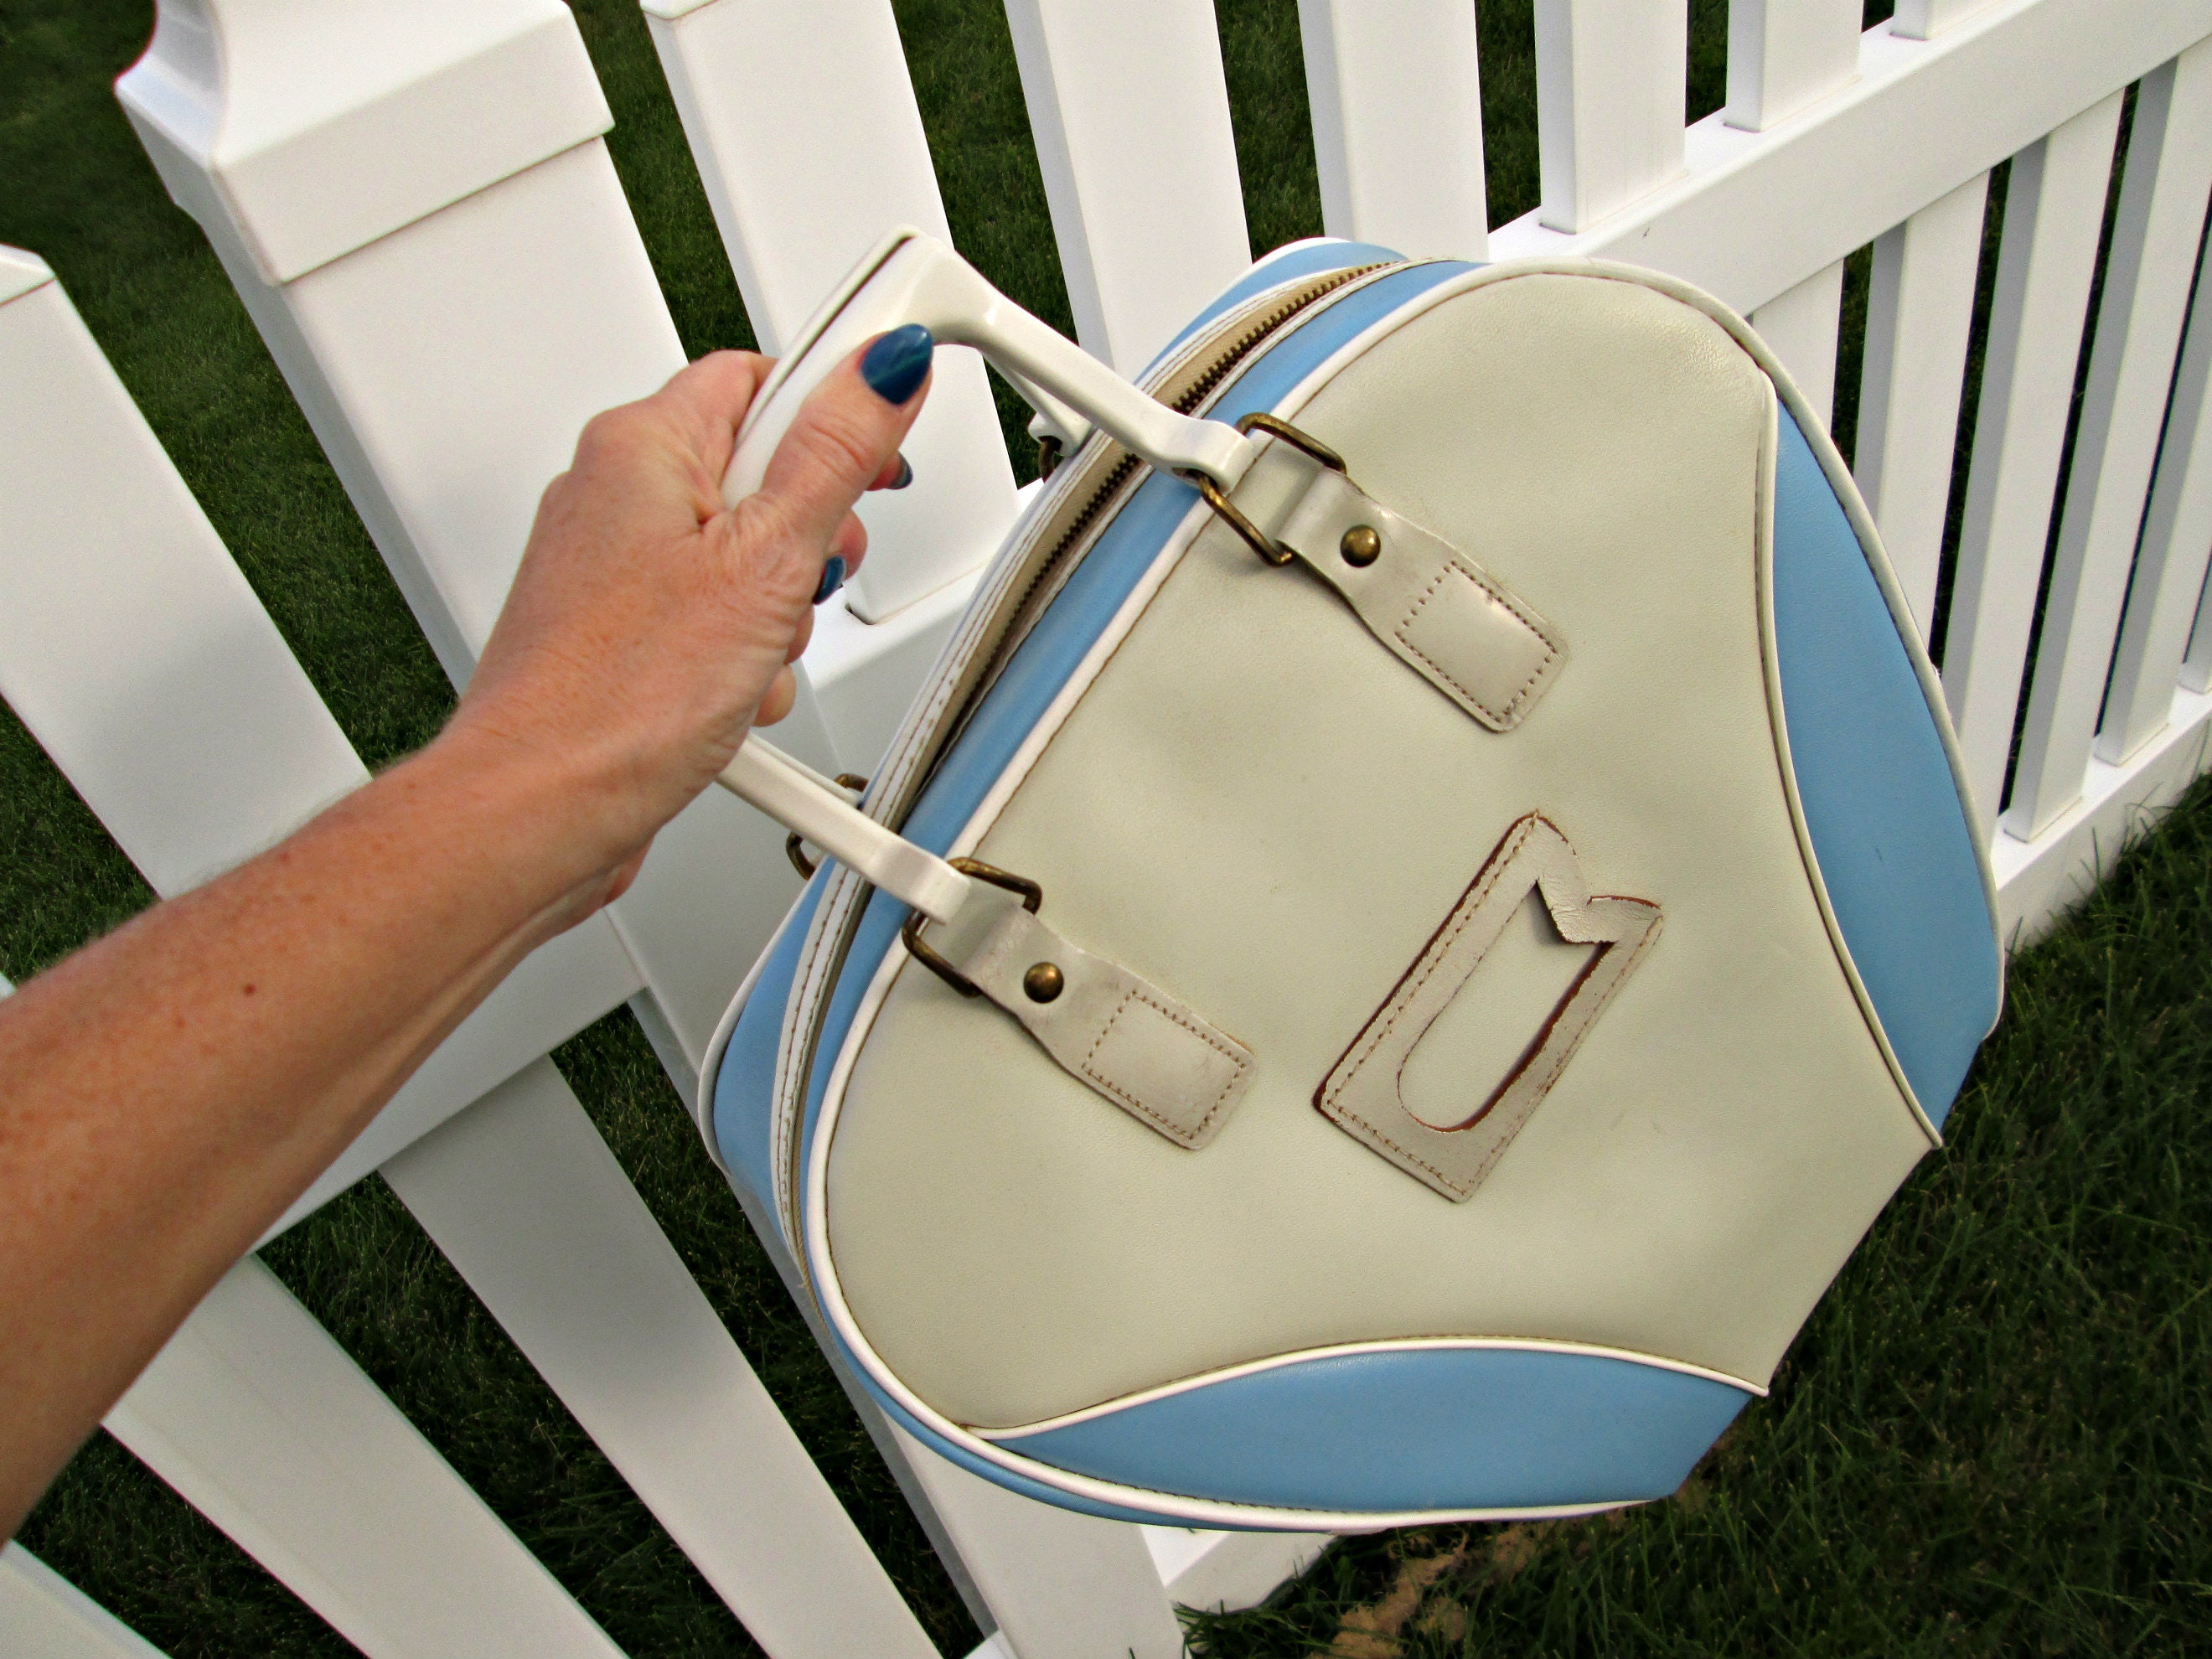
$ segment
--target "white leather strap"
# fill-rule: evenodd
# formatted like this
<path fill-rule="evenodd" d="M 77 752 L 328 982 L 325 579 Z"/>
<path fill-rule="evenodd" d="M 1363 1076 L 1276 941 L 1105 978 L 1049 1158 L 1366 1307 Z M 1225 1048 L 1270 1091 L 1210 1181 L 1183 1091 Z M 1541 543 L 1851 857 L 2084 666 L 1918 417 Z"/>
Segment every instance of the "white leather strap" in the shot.
<path fill-rule="evenodd" d="M 1321 1113 L 1388 1161 L 1455 1202 L 1470 1198 L 1558 1079 L 1592 1025 L 1659 937 L 1661 906 L 1649 899 L 1590 894 L 1571 843 L 1549 819 L 1532 812 L 1516 822 L 1393 991 L 1315 1092 Z M 1560 939 L 1599 947 L 1591 963 L 1569 987 L 1515 1066 L 1503 1078 L 1467 1078 L 1463 1119 L 1445 1127 L 1416 1119 L 1401 1092 L 1410 1060 L 1482 963 L 1532 890 L 1538 890 Z"/>
<path fill-rule="evenodd" d="M 759 489 L 770 455 L 811 389 L 851 352 L 876 335 L 904 324 L 921 323 L 940 342 L 977 348 L 1064 439 L 1076 439 L 1097 424 L 1158 468 L 1203 473 L 1227 489 L 1241 477 L 1257 452 L 1255 442 L 1226 425 L 1184 415 L 1154 399 L 996 290 L 951 248 L 919 230 L 902 226 L 857 264 L 807 324 L 752 404 L 723 483 L 724 500 L 732 505 Z"/>
<path fill-rule="evenodd" d="M 851 803 L 835 783 L 750 733 L 716 781 L 878 886 L 939 922 L 952 920 L 967 900 L 975 884 L 950 864 L 867 817 Z"/>
<path fill-rule="evenodd" d="M 981 994 L 1021 1024 L 1066 1072 L 1156 1133 L 1188 1149 L 1201 1148 L 1217 1133 L 1251 1081 L 1255 1065 L 1249 1050 L 1178 1000 L 1127 969 L 1068 942 L 1012 893 L 978 883 L 971 902 L 950 927 L 931 930 L 928 945 Z"/>
<path fill-rule="evenodd" d="M 1467 554 L 1368 496 L 1342 473 L 1316 465 L 1312 482 L 1273 533 L 1278 541 L 1342 596 L 1381 642 L 1475 719 L 1495 732 L 1516 726 L 1547 690 L 1564 659 L 1565 647 L 1555 628 Z"/>

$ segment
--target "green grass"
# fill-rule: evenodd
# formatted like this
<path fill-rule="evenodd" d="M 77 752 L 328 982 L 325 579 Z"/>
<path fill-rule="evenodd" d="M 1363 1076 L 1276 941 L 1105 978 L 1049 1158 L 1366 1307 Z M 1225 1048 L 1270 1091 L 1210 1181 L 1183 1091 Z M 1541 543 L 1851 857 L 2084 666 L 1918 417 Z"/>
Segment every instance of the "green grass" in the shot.
<path fill-rule="evenodd" d="M 1545 1528 L 1454 1528 L 1346 1542 L 1266 1609 L 1194 1624 L 1204 1656 L 1930 1651 L 2182 1652 L 2212 1637 L 2206 1343 L 2212 1335 L 2212 797 L 2199 793 L 2061 934 L 2015 964 L 2010 1011 L 1952 1119 L 1952 1148 L 1925 1164 L 1852 1261 L 1776 1380 L 1675 1500 L 1605 1520 Z M 149 32 L 149 0 L 0 0 L 0 238 L 49 259 L 351 739 L 373 764 L 405 752 L 437 729 L 452 694 L 196 228 L 169 205 L 107 88 Z M 269 1264 L 619 1642 L 641 1655 L 747 1652 L 745 1637 L 379 1181 L 370 1179 L 270 1247 Z M 555 1057 L 717 1309 L 945 1650 L 963 1653 L 976 1634 L 627 1013 L 568 1043 Z M 173 1654 L 343 1653 L 344 1644 L 104 1436 L 77 1456 L 23 1529 L 26 1544 Z M 993 0 L 899 0 L 897 10 L 956 238 L 994 282 L 1064 329 L 1070 319 L 1002 15 Z M 751 338 L 637 12 L 629 0 L 580 0 L 577 12 L 618 118 L 611 150 L 688 350 Z M 144 905 L 148 890 L 11 715 L 0 718 L 0 970 L 19 979 Z M 1216 0 L 1255 251 L 1321 229 L 1292 0 Z M 1494 223 L 1537 202 L 1532 0 L 1482 0 L 1485 135 Z M 1692 0 L 1691 114 L 1718 106 L 1725 77 L 1725 0 Z M 1851 432 L 1864 256 L 1850 270 L 1837 428 Z M 1025 413 L 1005 404 L 1010 446 L 1026 477 Z"/>

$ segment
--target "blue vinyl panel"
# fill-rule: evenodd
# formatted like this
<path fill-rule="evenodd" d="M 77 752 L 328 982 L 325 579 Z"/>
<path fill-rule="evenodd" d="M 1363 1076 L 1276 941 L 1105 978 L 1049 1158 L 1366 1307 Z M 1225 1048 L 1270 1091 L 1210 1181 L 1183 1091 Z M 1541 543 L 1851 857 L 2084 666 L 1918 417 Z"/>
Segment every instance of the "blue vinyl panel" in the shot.
<path fill-rule="evenodd" d="M 1940 1127 L 1998 1009 L 2002 965 L 1967 815 L 1920 681 L 1855 531 L 1803 435 L 1786 410 L 1781 411 L 1776 483 L 1773 604 L 1783 702 L 1796 783 L 1820 872 L 1850 952 L 1899 1060 L 1929 1116 Z"/>
<path fill-rule="evenodd" d="M 1248 1504 L 1371 1512 L 1557 1506 L 1657 1498 L 1673 1492 L 1751 1396 L 1739 1388 L 1666 1368 L 1595 1354 L 1506 1349 L 1412 1349 L 1312 1358 L 1204 1385 L 1069 1425 L 1002 1443 L 1009 1450 L 1079 1474 L 1180 1495 Z"/>

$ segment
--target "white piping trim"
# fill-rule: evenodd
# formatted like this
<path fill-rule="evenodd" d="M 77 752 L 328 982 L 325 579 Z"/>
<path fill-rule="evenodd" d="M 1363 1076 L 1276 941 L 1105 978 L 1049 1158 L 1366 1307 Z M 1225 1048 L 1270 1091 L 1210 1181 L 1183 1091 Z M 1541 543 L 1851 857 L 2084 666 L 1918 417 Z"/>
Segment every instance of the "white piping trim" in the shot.
<path fill-rule="evenodd" d="M 1572 1355 L 1613 1360 L 1678 1373 L 1733 1388 L 1754 1398 L 1768 1398 L 1768 1387 L 1687 1362 L 1601 1345 L 1534 1339 L 1434 1337 L 1364 1341 L 1328 1345 L 1235 1364 L 1124 1395 L 1094 1406 L 1027 1425 L 1005 1429 L 972 1429 L 979 1438 L 997 1443 L 1054 1431 L 1244 1377 L 1312 1361 L 1376 1354 L 1437 1352 L 1519 1352 Z"/>

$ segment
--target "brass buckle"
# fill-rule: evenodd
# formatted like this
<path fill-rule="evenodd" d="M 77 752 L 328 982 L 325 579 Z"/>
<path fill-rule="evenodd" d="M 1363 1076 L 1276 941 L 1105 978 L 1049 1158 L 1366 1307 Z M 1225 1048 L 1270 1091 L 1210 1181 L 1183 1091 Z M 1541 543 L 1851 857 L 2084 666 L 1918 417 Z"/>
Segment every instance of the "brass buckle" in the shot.
<path fill-rule="evenodd" d="M 819 860 L 808 859 L 804 850 L 803 837 L 794 830 L 787 836 L 785 845 L 787 858 L 803 878 L 810 881 L 819 867 Z M 841 787 L 865 794 L 870 780 L 856 774 L 838 774 L 835 781 Z"/>
<path fill-rule="evenodd" d="M 912 956 L 966 998 L 981 994 L 978 988 L 921 937 L 930 919 L 923 910 L 913 909 L 901 929 L 901 939 Z M 950 859 L 950 865 L 967 876 L 1018 894 L 1027 912 L 1036 914 L 1042 903 L 1042 890 L 1038 883 L 970 858 Z"/>
<path fill-rule="evenodd" d="M 1187 473 L 1209 507 L 1227 524 L 1266 564 L 1278 568 L 1291 563 L 1296 556 L 1291 549 L 1265 535 L 1211 478 L 1200 473 Z M 1241 434 L 1249 436 L 1256 429 L 1290 445 L 1328 470 L 1349 477 L 1345 461 L 1337 452 L 1285 421 L 1261 411 L 1243 416 L 1235 425 Z"/>

